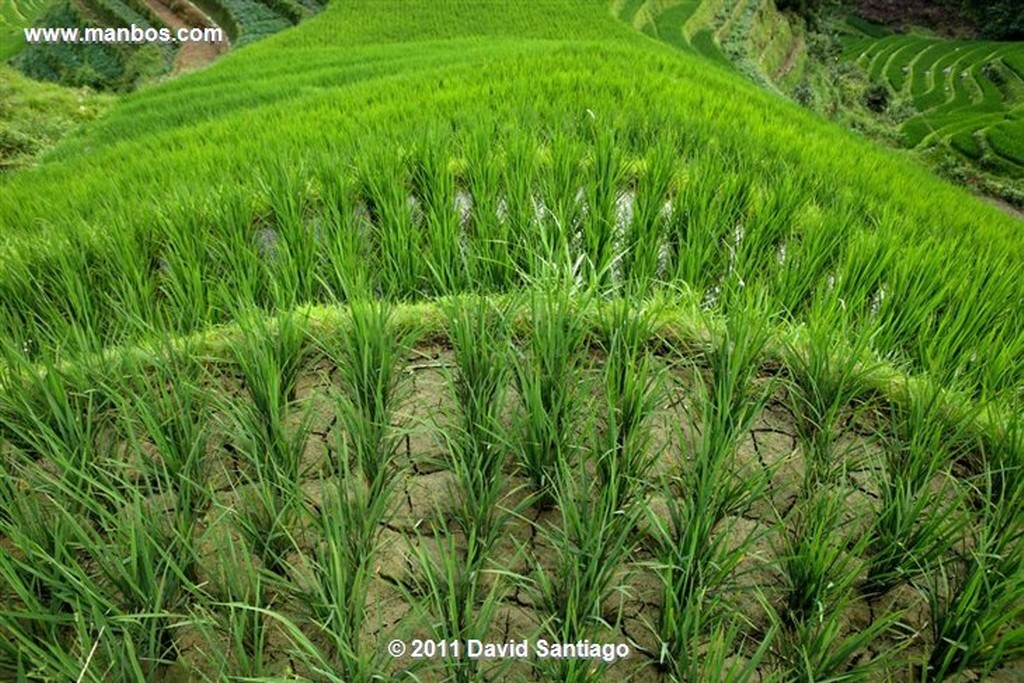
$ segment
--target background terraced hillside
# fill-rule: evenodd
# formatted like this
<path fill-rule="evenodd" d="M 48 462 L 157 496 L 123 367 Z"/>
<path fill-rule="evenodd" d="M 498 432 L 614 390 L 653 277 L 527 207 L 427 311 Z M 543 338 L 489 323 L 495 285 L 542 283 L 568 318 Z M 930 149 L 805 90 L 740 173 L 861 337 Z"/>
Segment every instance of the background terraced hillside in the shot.
<path fill-rule="evenodd" d="M 21 28 L 25 26 L 31 26 L 44 12 L 50 3 L 46 0 L 12 0 L 0 7 L 0 60 L 5 60 L 13 54 L 20 46 L 23 41 Z"/>
<path fill-rule="evenodd" d="M 703 10 L 724 26 L 745 20 L 747 4 L 656 3 L 335 0 L 302 24 L 231 52 L 210 67 L 123 97 L 104 116 L 67 138 L 38 165 L 0 178 L 0 678 L 31 680 L 481 680 L 945 681 L 964 676 L 1014 681 L 1024 652 L 1024 442 L 1019 403 L 1024 387 L 1024 244 L 1019 223 L 919 167 L 751 84 L 684 27 Z M 427 637 L 624 642 L 632 653 L 624 661 L 414 659 L 387 655 L 388 641 Z"/>
<path fill-rule="evenodd" d="M 1024 113 L 1024 44 L 983 41 L 956 41 L 904 34 L 877 38 L 865 37 L 849 39 L 844 55 L 864 67 L 873 81 L 887 84 L 895 94 L 907 97 L 919 113 L 902 125 L 906 143 L 911 148 L 938 144 L 948 145 L 965 157 L 1019 178 L 1022 170 L 1024 131 L 1021 120 Z"/>

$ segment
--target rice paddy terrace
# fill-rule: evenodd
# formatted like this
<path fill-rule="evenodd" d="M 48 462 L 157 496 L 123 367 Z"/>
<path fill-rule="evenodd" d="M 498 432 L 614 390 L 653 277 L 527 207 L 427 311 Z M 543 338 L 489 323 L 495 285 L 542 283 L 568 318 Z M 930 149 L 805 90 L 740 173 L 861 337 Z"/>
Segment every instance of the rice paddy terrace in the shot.
<path fill-rule="evenodd" d="M 937 39 L 911 33 L 881 37 L 861 36 L 847 40 L 844 54 L 865 68 L 873 81 L 888 85 L 894 93 L 906 97 L 920 113 L 902 125 L 906 143 L 910 147 L 947 145 L 964 157 L 1014 177 L 1020 177 L 1024 168 L 1024 43 L 1015 43 Z"/>
<path fill-rule="evenodd" d="M 30 167 L 0 178 L 0 679 L 20 680 L 871 681 L 1019 680 L 1024 652 L 1024 305 L 1021 224 L 910 162 L 761 89 L 711 56 L 686 27 L 705 5 L 590 1 L 336 0 L 299 25 L 231 51 L 209 67 L 125 96 Z M 526 659 L 470 657 L 469 641 L 532 643 Z M 456 646 L 414 651 L 426 639 Z"/>
<path fill-rule="evenodd" d="M 51 3 L 50 0 L 9 0 L 0 7 L 0 60 L 5 60 L 13 54 L 23 43 L 23 35 L 21 29 L 26 26 L 31 26 L 44 12 Z"/>

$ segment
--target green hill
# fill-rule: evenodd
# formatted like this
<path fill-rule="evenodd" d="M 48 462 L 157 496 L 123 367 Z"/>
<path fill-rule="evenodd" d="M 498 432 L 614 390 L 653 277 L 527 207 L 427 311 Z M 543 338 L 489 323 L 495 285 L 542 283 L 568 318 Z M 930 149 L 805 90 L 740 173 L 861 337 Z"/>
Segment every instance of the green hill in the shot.
<path fill-rule="evenodd" d="M 1022 439 L 1018 403 L 1024 393 L 1023 224 L 936 177 L 898 152 L 882 149 L 752 83 L 724 62 L 713 38 L 690 20 L 710 16 L 720 32 L 749 19 L 757 3 L 609 2 L 602 0 L 333 0 L 318 16 L 230 53 L 206 69 L 132 93 L 50 151 L 36 167 L 0 177 L 0 544 L 0 666 L 0 679 L 169 680 L 180 675 L 358 681 L 410 671 L 430 680 L 602 680 L 639 672 L 661 680 L 797 680 L 942 678 L 958 672 L 986 675 L 1020 658 Z M 442 639 L 543 637 L 629 643 L 634 658 L 622 662 L 550 661 L 491 669 L 472 663 L 393 661 L 382 645 L 427 635 Z M 993 126 L 989 138 L 1014 154 L 1014 128 Z"/>

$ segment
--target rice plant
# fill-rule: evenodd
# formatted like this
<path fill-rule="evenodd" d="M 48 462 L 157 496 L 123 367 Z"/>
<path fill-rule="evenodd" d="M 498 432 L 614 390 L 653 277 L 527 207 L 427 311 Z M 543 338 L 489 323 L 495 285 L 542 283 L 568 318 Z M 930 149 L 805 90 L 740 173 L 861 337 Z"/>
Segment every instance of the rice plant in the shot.
<path fill-rule="evenodd" d="M 212 503 L 210 484 L 211 467 L 208 457 L 213 427 L 210 396 L 201 385 L 202 377 L 196 364 L 175 350 L 166 350 L 147 373 L 140 372 L 140 381 L 126 381 L 120 392 L 123 429 L 136 460 L 143 473 L 147 493 L 152 496 L 174 495 L 176 515 L 175 527 L 184 539 L 190 539 L 196 524 Z"/>
<path fill-rule="evenodd" d="M 958 566 L 939 566 L 932 576 L 932 585 L 928 593 L 934 642 L 922 674 L 922 680 L 939 681 L 971 668 L 988 674 L 1005 663 L 1019 658 L 1024 651 L 1024 536 L 1019 519 L 1014 526 L 1006 527 L 999 522 L 1000 515 L 989 509 L 983 516 L 964 561 Z"/>
<path fill-rule="evenodd" d="M 788 345 L 786 352 L 786 367 L 792 382 L 790 399 L 797 435 L 805 460 L 804 492 L 810 492 L 819 484 L 836 484 L 848 470 L 855 468 L 854 453 L 836 448 L 848 429 L 843 425 L 863 407 L 868 379 L 877 365 L 866 358 L 867 337 L 859 337 L 850 348 L 839 343 L 833 337 L 833 327 L 823 321 L 808 328 L 802 346 Z"/>
<path fill-rule="evenodd" d="M 342 394 L 338 397 L 338 417 L 345 430 L 345 448 L 338 452 L 338 457 L 351 458 L 354 469 L 362 474 L 373 495 L 381 493 L 387 488 L 393 473 L 393 462 L 398 444 L 398 437 L 394 429 L 395 412 L 405 386 L 405 377 L 400 368 L 416 337 L 416 330 L 396 330 L 392 317 L 392 310 L 388 304 L 378 301 L 357 300 L 350 304 L 350 316 L 346 325 L 333 336 L 321 340 L 324 351 L 336 366 Z M 346 471 L 347 465 L 336 464 L 335 471 Z"/>
<path fill-rule="evenodd" d="M 268 642 L 272 621 L 263 610 L 274 607 L 267 580 L 254 566 L 243 560 L 249 550 L 229 536 L 225 538 L 216 561 L 220 563 L 220 574 L 223 578 L 223 602 L 214 602 L 205 606 L 206 610 L 196 622 L 200 636 L 205 643 L 204 649 L 209 652 L 213 670 L 219 675 L 239 675 L 249 677 L 261 677 L 270 674 L 270 650 Z"/>
<path fill-rule="evenodd" d="M 413 165 L 412 184 L 415 194 L 422 203 L 423 217 L 422 228 L 425 235 L 426 268 L 430 271 L 431 291 L 441 295 L 463 291 L 466 285 L 467 259 L 456 201 L 455 176 L 448 167 L 443 141 L 429 135 L 418 151 Z"/>
<path fill-rule="evenodd" d="M 511 245 L 511 227 L 507 218 L 507 203 L 501 197 L 502 168 L 494 162 L 493 155 L 497 153 L 491 131 L 482 130 L 468 140 L 466 153 L 467 157 L 466 182 L 472 208 L 466 229 L 469 246 L 471 286 L 476 291 L 505 291 L 516 282 L 518 265 L 513 259 Z"/>
<path fill-rule="evenodd" d="M 583 187 L 587 210 L 582 222 L 582 251 L 586 258 L 587 276 L 596 287 L 603 287 L 610 283 L 613 265 L 622 249 L 618 218 L 623 174 L 621 154 L 612 133 L 601 130 L 594 143 L 593 162 L 593 179 Z"/>
<path fill-rule="evenodd" d="M 766 473 L 750 467 L 740 470 L 732 463 L 738 441 L 749 430 L 771 396 L 771 386 L 755 384 L 769 330 L 765 317 L 755 308 L 733 312 L 723 328 L 715 333 L 707 359 L 709 375 L 705 381 L 698 380 L 694 387 L 696 395 L 690 417 L 691 425 L 694 434 L 688 472 L 683 477 L 692 477 L 699 495 L 707 495 L 708 514 L 716 520 L 743 509 L 764 489 Z"/>
<path fill-rule="evenodd" d="M 408 587 L 403 589 L 408 601 L 424 620 L 431 637 L 437 642 L 459 641 L 464 646 L 469 639 L 487 642 L 494 626 L 501 599 L 508 589 L 509 577 L 500 570 L 487 566 L 488 556 L 475 557 L 470 549 L 461 547 L 465 543 L 472 544 L 472 537 L 462 537 L 441 521 L 433 525 L 429 537 L 418 535 L 415 544 L 411 546 L 412 563 Z M 433 665 L 444 672 L 450 680 L 460 683 L 479 680 L 486 675 L 498 673 L 507 663 L 490 663 L 466 657 L 464 652 L 461 657 L 450 655 Z"/>
<path fill-rule="evenodd" d="M 1016 478 L 1010 486 L 1004 472 L 986 471 L 970 484 L 981 503 L 976 524 L 965 530 L 969 543 L 960 561 L 937 566 L 931 575 L 928 595 L 934 641 L 922 674 L 922 680 L 938 681 L 970 669 L 980 670 L 986 675 L 1005 663 L 1019 658 L 1024 651 L 1024 518 L 1021 514 L 1024 488 Z M 1019 461 L 1020 451 L 1007 457 Z"/>
<path fill-rule="evenodd" d="M 394 492 L 390 487 L 372 493 L 359 472 L 345 471 L 335 487 L 329 490 L 320 507 L 315 526 L 320 538 L 312 554 L 313 580 L 310 589 L 299 591 L 298 596 L 319 629 L 329 640 L 330 648 L 325 661 L 346 681 L 379 681 L 379 673 L 383 667 L 384 652 L 365 643 L 366 626 L 373 607 L 368 602 L 368 592 L 374 576 L 381 524 L 385 521 L 393 503 Z"/>
<path fill-rule="evenodd" d="M 790 512 L 786 520 L 783 541 L 777 553 L 785 583 L 785 606 L 781 613 L 772 606 L 768 610 L 770 617 L 780 628 L 778 636 L 779 653 L 792 680 L 804 681 L 839 680 L 874 680 L 885 659 L 878 656 L 865 663 L 851 664 L 852 659 L 895 623 L 899 615 L 891 612 L 875 619 L 864 629 L 847 631 L 846 613 L 853 603 L 853 588 L 861 570 L 858 559 L 863 553 L 869 539 L 862 535 L 852 535 L 842 521 L 844 496 L 843 489 L 823 489 L 815 497 L 806 499 Z"/>
<path fill-rule="evenodd" d="M 331 301 L 347 301 L 369 295 L 371 278 L 367 264 L 369 257 L 369 234 L 372 226 L 364 206 L 359 202 L 357 189 L 352 181 L 334 173 L 327 160 L 322 160 L 316 171 L 321 189 L 323 213 L 319 218 L 317 236 L 322 246 L 318 251 L 319 262 L 317 269 L 321 288 Z"/>
<path fill-rule="evenodd" d="M 850 537 L 841 527 L 842 491 L 826 489 L 814 497 L 804 501 L 792 510 L 785 521 L 784 539 L 777 553 L 785 581 L 786 609 L 783 615 L 787 624 L 794 625 L 819 619 L 829 605 L 834 603 L 837 596 L 850 589 L 858 568 L 852 557 L 856 557 L 863 548 L 863 541 Z"/>
<path fill-rule="evenodd" d="M 663 370 L 659 368 L 658 361 L 648 349 L 654 335 L 653 309 L 649 308 L 635 309 L 632 300 L 618 299 L 613 302 L 603 323 L 602 340 L 604 355 L 602 393 L 599 403 L 601 418 L 594 440 L 598 473 L 605 486 L 614 486 L 622 491 L 624 505 L 641 493 L 658 453 L 654 449 L 652 434 L 652 418 L 665 399 Z"/>
<path fill-rule="evenodd" d="M 234 357 L 242 376 L 246 395 L 243 401 L 229 401 L 226 406 L 232 431 L 245 439 L 236 448 L 245 454 L 251 467 L 250 480 L 278 490 L 284 498 L 290 496 L 298 484 L 309 428 L 308 414 L 298 413 L 295 393 L 299 374 L 308 356 L 309 344 L 304 324 L 295 313 L 286 313 L 278 316 L 273 326 L 259 312 L 249 312 L 241 320 L 243 340 L 234 350 Z"/>
<path fill-rule="evenodd" d="M 511 332 L 512 302 L 497 306 L 484 299 L 456 299 L 447 305 L 448 334 L 452 344 L 456 373 L 447 378 L 458 410 L 450 425 L 442 426 L 449 466 L 456 479 L 456 522 L 466 538 L 466 555 L 469 566 L 478 567 L 500 535 L 504 523 L 513 512 L 501 507 L 508 494 L 504 489 L 506 479 L 502 472 L 509 455 L 509 437 L 505 423 L 507 394 L 512 381 Z"/>
<path fill-rule="evenodd" d="M 553 642 L 575 642 L 599 631 L 603 627 L 614 629 L 620 617 L 612 609 L 611 600 L 616 592 L 623 590 L 621 568 L 632 555 L 636 544 L 632 532 L 642 512 L 637 504 L 623 504 L 623 494 L 617 490 L 618 481 L 605 485 L 591 473 L 585 462 L 559 461 L 556 477 L 552 484 L 560 519 L 558 524 L 538 530 L 554 552 L 553 566 L 549 569 L 538 565 L 532 575 L 531 586 L 549 620 L 543 625 Z M 552 662 L 558 673 L 546 672 L 547 676 L 557 675 L 561 679 L 592 680 L 597 672 L 591 663 L 577 662 Z"/>
<path fill-rule="evenodd" d="M 571 296 L 567 290 L 553 287 L 545 291 L 533 290 L 527 296 L 527 306 L 532 327 L 523 349 L 517 353 L 514 362 L 515 384 L 521 404 L 517 422 L 520 464 L 540 501 L 545 504 L 553 502 L 553 485 L 559 463 L 573 461 L 580 398 L 578 384 L 586 327 L 582 322 L 581 309 L 585 302 Z"/>
<path fill-rule="evenodd" d="M 948 472 L 950 464 L 961 458 L 970 445 L 967 432 L 969 417 L 952 424 L 938 419 L 937 393 L 933 393 L 918 397 L 904 410 L 894 410 L 890 419 L 895 435 L 886 441 L 884 470 L 880 482 L 880 497 L 868 551 L 870 555 L 867 574 L 862 590 L 870 594 L 884 592 L 902 580 L 912 579 L 941 565 L 947 553 L 960 540 L 965 518 L 957 485 Z"/>

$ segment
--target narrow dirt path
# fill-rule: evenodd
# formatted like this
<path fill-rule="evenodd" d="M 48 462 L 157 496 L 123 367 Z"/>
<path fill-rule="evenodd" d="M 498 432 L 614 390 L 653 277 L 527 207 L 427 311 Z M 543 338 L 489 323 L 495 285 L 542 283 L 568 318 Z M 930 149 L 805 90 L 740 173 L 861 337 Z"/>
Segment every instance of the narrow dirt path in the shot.
<path fill-rule="evenodd" d="M 175 4 L 179 6 L 177 13 L 164 4 L 165 0 L 143 0 L 150 10 L 174 32 L 181 28 L 214 28 L 218 26 L 194 5 L 186 0 L 179 0 Z M 230 44 L 224 32 L 222 42 L 195 42 L 181 43 L 178 49 L 173 70 L 175 75 L 201 67 L 215 60 L 229 49 Z"/>

